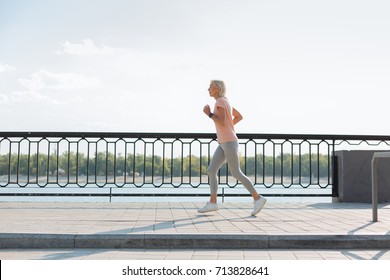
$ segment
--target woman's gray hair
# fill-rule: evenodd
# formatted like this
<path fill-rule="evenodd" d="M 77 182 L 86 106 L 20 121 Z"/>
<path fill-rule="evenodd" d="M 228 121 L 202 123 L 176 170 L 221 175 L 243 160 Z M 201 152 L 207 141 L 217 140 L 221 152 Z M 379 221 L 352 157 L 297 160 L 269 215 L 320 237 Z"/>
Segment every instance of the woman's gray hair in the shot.
<path fill-rule="evenodd" d="M 221 97 L 225 96 L 226 92 L 226 88 L 225 83 L 221 80 L 211 80 L 211 84 L 213 84 L 220 88 L 219 96 Z"/>

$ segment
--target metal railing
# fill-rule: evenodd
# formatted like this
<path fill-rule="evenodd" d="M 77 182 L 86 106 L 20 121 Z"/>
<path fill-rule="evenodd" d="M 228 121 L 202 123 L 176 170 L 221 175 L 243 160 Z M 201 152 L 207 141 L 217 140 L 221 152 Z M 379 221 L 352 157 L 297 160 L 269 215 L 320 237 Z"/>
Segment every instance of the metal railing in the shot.
<path fill-rule="evenodd" d="M 70 186 L 90 190 L 66 195 L 94 195 L 90 187 L 110 190 L 109 196 L 113 195 L 112 189 L 127 189 L 114 195 L 130 196 L 139 195 L 168 195 L 161 192 L 145 193 L 132 191 L 146 186 L 156 188 L 169 186 L 172 190 L 185 186 L 189 186 L 195 189 L 208 184 L 207 168 L 217 144 L 215 134 L 195 133 L 114 133 L 42 132 L 0 132 L 0 189 L 35 187 L 41 189 L 53 186 L 63 188 Z M 334 156 L 335 149 L 345 146 L 389 147 L 390 136 L 363 136 L 283 134 L 238 134 L 241 157 L 241 168 L 246 175 L 251 178 L 255 185 L 264 191 L 276 189 L 267 195 L 282 196 L 337 196 L 336 171 Z M 231 176 L 226 164 L 219 171 L 219 183 L 229 189 L 234 189 L 239 183 Z M 30 192 L 29 195 L 49 195 L 42 192 Z M 9 191 L 0 195 L 19 195 Z M 180 192 L 184 196 L 194 194 Z M 306 193 L 301 193 L 299 189 L 305 189 Z M 313 190 L 327 190 L 319 193 Z M 233 195 L 243 195 L 237 192 Z"/>

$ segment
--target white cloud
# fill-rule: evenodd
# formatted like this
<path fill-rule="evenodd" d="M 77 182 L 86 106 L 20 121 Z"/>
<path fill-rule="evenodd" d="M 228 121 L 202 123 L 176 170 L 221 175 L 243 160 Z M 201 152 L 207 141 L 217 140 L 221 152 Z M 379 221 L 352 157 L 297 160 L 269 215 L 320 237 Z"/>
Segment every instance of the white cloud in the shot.
<path fill-rule="evenodd" d="M 17 68 L 7 65 L 9 64 L 4 64 L 0 62 L 0 73 L 5 72 L 11 71 L 16 69 Z"/>
<path fill-rule="evenodd" d="M 49 101 L 52 103 L 54 103 L 52 99 L 44 95 L 37 91 L 16 91 L 12 93 L 10 100 L 13 102 L 31 102 L 35 100 L 36 101 Z"/>
<path fill-rule="evenodd" d="M 95 77 L 86 77 L 82 75 L 74 73 L 53 73 L 45 70 L 41 70 L 30 75 L 30 79 L 19 79 L 20 84 L 26 88 L 31 91 L 38 91 L 43 89 L 56 90 L 64 90 L 83 89 L 88 88 L 95 87 L 99 85 L 99 80 Z"/>
<path fill-rule="evenodd" d="M 26 88 L 31 91 L 37 91 L 43 88 L 44 87 L 44 83 L 41 77 L 38 73 L 35 73 L 31 74 L 31 79 L 19 79 L 20 84 Z"/>
<path fill-rule="evenodd" d="M 146 51 L 138 49 L 114 47 L 106 45 L 102 45 L 101 47 L 96 46 L 93 40 L 89 39 L 85 39 L 80 43 L 71 43 L 67 40 L 63 45 L 63 49 L 56 52 L 58 54 L 69 54 L 82 56 L 105 55 L 111 55 L 103 61 L 96 60 L 92 63 L 103 63 L 103 65 L 96 65 L 103 73 L 105 68 L 111 73 L 120 70 L 126 69 L 126 72 L 134 77 L 159 75 L 169 72 L 180 72 L 202 67 L 206 64 L 206 60 L 198 58 L 194 59 L 191 53 L 165 53 L 157 51 Z"/>
<path fill-rule="evenodd" d="M 111 55 L 115 53 L 115 49 L 104 45 L 100 47 L 96 46 L 94 42 L 90 39 L 85 39 L 84 38 L 83 43 L 79 44 L 75 43 L 71 43 L 67 40 L 63 45 L 63 50 L 58 52 L 59 54 L 66 53 L 64 54 L 79 55 L 83 56 L 104 55 Z"/>
<path fill-rule="evenodd" d="M 3 94 L 0 93 L 0 103 L 7 103 L 9 101 L 9 97 L 7 95 Z"/>

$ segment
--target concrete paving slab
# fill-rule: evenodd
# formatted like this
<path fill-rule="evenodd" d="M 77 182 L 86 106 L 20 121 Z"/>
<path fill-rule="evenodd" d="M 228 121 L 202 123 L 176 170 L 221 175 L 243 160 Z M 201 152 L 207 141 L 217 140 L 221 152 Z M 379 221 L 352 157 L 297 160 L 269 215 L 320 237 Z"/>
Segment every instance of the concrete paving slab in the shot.
<path fill-rule="evenodd" d="M 268 203 L 257 217 L 250 216 L 252 203 L 222 203 L 219 211 L 200 215 L 196 210 L 203 205 L 195 202 L 155 203 L 70 203 L 0 202 L 0 249 L 11 248 L 131 248 L 146 249 L 150 248 L 171 249 L 241 249 L 351 249 L 374 248 L 381 249 L 390 248 L 390 204 L 379 204 L 379 222 L 371 222 L 371 205 L 362 203 Z"/>

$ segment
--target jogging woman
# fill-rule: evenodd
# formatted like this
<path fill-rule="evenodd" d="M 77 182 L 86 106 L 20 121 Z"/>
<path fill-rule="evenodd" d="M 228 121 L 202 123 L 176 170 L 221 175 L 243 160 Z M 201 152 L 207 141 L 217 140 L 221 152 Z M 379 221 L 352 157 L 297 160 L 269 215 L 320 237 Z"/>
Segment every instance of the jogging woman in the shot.
<path fill-rule="evenodd" d="M 206 205 L 198 210 L 199 213 L 204 213 L 218 210 L 219 208 L 217 202 L 218 181 L 217 176 L 218 171 L 225 162 L 227 162 L 232 176 L 242 183 L 252 196 L 254 201 L 254 207 L 251 213 L 254 216 L 258 214 L 266 203 L 266 199 L 258 194 L 249 178 L 241 171 L 239 161 L 238 139 L 235 132 L 234 125 L 241 121 L 243 117 L 236 109 L 231 107 L 229 102 L 225 95 L 226 91 L 224 82 L 219 80 L 212 80 L 208 89 L 210 97 L 212 97 L 216 100 L 213 112 L 211 110 L 209 105 L 207 105 L 203 108 L 203 112 L 214 122 L 216 128 L 217 140 L 219 144 L 207 169 L 210 185 L 210 201 L 206 203 Z"/>

